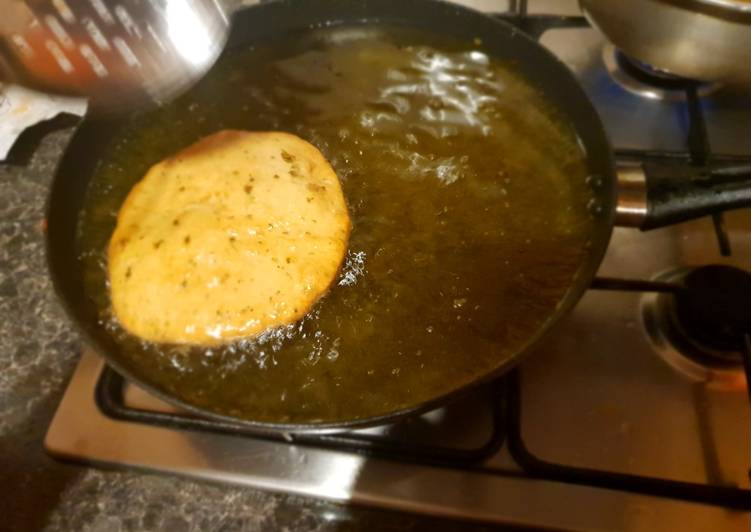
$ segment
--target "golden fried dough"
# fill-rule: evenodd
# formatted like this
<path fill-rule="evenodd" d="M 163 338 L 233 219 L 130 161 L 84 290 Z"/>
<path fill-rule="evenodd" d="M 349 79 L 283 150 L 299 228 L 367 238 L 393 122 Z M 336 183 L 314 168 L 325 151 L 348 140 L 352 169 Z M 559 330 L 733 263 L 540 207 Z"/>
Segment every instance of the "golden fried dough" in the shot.
<path fill-rule="evenodd" d="M 211 135 L 152 167 L 130 192 L 119 213 L 117 224 L 108 247 L 108 266 L 112 304 L 115 315 L 126 331 L 152 342 L 215 345 L 258 334 L 270 328 L 293 323 L 307 313 L 333 282 L 346 252 L 350 221 L 340 184 L 332 167 L 315 147 L 294 135 L 278 132 L 261 133 L 226 130 Z"/>

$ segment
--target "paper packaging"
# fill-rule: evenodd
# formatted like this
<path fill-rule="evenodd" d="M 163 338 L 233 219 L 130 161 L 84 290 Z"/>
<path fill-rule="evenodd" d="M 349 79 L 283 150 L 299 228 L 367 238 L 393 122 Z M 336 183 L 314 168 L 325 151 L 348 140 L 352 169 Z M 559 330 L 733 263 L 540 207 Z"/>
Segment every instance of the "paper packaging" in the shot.
<path fill-rule="evenodd" d="M 86 99 L 51 95 L 35 91 L 13 84 L 0 84 L 0 161 L 5 160 L 11 148 L 19 135 L 27 128 L 42 121 L 50 119 L 61 113 L 68 113 L 80 116 L 84 115 L 87 109 L 87 103 Z"/>

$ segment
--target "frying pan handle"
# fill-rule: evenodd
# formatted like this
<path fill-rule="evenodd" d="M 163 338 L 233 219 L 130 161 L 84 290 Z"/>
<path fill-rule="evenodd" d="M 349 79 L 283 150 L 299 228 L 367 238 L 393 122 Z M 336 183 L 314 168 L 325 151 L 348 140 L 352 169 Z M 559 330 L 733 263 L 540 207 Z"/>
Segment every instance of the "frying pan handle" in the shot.
<path fill-rule="evenodd" d="M 617 225 L 636 227 L 647 230 L 674 224 L 729 210 L 751 206 L 751 166 L 724 167 L 712 169 L 688 166 L 682 161 L 650 162 L 639 165 L 622 166 L 618 170 L 618 181 L 619 193 L 616 220 Z"/>

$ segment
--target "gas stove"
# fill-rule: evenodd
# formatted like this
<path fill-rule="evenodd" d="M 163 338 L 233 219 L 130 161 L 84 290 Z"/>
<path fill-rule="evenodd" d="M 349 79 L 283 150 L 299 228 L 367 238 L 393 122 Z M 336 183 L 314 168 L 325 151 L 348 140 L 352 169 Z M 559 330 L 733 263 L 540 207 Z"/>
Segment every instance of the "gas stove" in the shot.
<path fill-rule="evenodd" d="M 709 291 L 714 300 L 737 299 L 723 268 L 699 269 L 710 264 L 751 269 L 751 211 L 738 211 L 648 232 L 617 227 L 595 284 L 573 311 L 516 371 L 449 406 L 393 425 L 341 433 L 311 435 L 251 433 L 233 425 L 203 419 L 175 410 L 122 379 L 86 348 L 49 429 L 44 445 L 52 455 L 96 464 L 119 465 L 343 501 L 472 520 L 576 530 L 610 529 L 623 530 L 750 530 L 751 519 L 751 406 L 739 347 L 712 341 L 712 324 L 727 333 L 718 319 L 701 320 L 702 300 L 678 304 L 673 293 L 677 279 L 699 278 L 698 296 Z M 469 0 L 462 2 L 498 14 L 536 37 L 574 70 L 602 117 L 621 165 L 666 159 L 688 167 L 709 163 L 737 167 L 751 164 L 751 95 L 715 86 L 652 83 L 633 69 L 578 12 L 576 2 Z M 698 308 L 698 317 L 685 309 Z"/>

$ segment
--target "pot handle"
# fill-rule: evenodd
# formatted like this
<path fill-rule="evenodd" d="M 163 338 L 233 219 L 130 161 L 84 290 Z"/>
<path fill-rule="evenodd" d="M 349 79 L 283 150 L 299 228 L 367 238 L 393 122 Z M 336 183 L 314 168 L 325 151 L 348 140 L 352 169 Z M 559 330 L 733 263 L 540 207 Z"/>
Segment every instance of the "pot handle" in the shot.
<path fill-rule="evenodd" d="M 616 225 L 636 227 L 642 230 L 654 229 L 729 210 L 751 206 L 751 165 L 732 166 L 713 169 L 689 166 L 683 161 L 649 161 L 639 165 L 623 165 L 618 168 L 618 201 L 616 215 Z"/>

